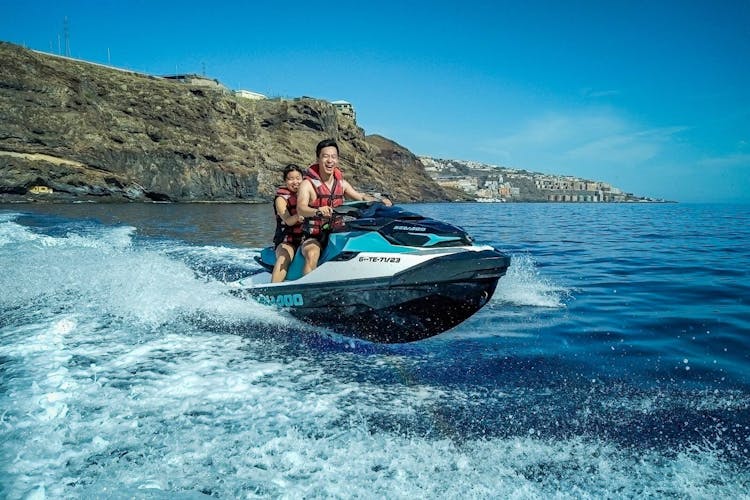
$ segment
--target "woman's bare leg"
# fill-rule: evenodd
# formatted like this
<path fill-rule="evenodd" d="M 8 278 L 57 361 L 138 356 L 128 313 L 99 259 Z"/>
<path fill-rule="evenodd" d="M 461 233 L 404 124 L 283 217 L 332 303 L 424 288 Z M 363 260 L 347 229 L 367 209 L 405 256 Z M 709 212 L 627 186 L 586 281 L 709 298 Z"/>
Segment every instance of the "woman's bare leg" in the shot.
<path fill-rule="evenodd" d="M 286 277 L 289 266 L 294 256 L 295 248 L 291 245 L 287 243 L 280 243 L 276 248 L 275 252 L 276 258 L 271 281 L 275 283 L 283 281 Z"/>

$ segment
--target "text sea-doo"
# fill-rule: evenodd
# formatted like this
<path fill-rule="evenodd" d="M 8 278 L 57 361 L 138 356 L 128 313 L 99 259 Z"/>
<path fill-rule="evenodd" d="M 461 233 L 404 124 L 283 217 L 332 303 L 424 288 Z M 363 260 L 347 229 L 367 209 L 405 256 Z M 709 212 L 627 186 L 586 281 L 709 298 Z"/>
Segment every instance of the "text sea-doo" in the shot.
<path fill-rule="evenodd" d="M 298 319 L 328 328 L 344 335 L 357 337 L 376 342 L 397 343 L 416 341 L 436 335 L 457 325 L 475 313 L 492 297 L 500 277 L 505 274 L 511 259 L 490 246 L 475 246 L 468 234 L 461 228 L 394 207 L 387 207 L 380 203 L 353 202 L 337 208 L 334 227 L 315 270 L 303 277 L 304 258 L 298 250 L 284 282 L 270 283 L 275 257 L 273 247 L 265 248 L 256 260 L 264 267 L 256 273 L 233 283 L 234 292 L 264 303 L 282 307 Z"/>

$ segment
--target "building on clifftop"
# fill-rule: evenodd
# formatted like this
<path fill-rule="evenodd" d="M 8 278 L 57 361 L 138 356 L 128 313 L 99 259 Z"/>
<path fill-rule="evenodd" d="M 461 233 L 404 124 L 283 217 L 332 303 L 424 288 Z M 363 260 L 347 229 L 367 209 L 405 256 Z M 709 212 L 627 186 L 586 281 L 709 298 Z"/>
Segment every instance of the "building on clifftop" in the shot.
<path fill-rule="evenodd" d="M 262 100 L 269 98 L 263 94 L 247 90 L 234 90 L 234 95 L 244 98 L 254 100 Z"/>
<path fill-rule="evenodd" d="M 161 78 L 168 80 L 175 81 L 192 86 L 214 88 L 226 91 L 230 90 L 226 86 L 222 84 L 216 79 L 212 79 L 195 74 L 180 74 L 176 75 L 166 75 Z"/>
<path fill-rule="evenodd" d="M 354 109 L 352 104 L 346 101 L 342 100 L 334 101 L 332 103 L 341 114 L 350 118 L 356 122 L 356 113 Z"/>

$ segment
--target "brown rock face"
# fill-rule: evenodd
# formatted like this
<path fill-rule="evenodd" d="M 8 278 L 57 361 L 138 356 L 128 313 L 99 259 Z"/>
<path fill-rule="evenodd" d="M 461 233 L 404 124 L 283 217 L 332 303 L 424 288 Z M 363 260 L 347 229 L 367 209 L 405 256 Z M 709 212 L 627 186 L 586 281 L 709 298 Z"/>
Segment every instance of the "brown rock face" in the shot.
<path fill-rule="evenodd" d="M 33 185 L 52 187 L 51 201 L 85 199 L 97 201 L 270 201 L 285 165 L 293 162 L 305 167 L 314 161 L 316 142 L 330 137 L 339 141 L 342 171 L 357 188 L 389 193 L 397 201 L 433 201 L 455 199 L 455 193 L 447 193 L 427 175 L 417 157 L 399 145 L 380 136 L 366 136 L 352 119 L 340 114 L 332 104 L 312 98 L 252 100 L 236 96 L 221 87 L 203 87 L 34 52 L 11 44 L 0 42 L 0 201 L 26 196 Z"/>

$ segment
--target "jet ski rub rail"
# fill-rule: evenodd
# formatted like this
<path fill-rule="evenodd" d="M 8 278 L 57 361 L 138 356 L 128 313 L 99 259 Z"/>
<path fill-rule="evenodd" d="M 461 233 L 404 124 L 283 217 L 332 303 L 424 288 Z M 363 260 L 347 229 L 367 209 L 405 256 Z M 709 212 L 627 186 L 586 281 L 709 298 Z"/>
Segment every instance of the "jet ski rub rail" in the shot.
<path fill-rule="evenodd" d="M 488 279 L 497 279 L 505 275 L 510 263 L 510 258 L 494 249 L 489 249 L 476 252 L 463 252 L 447 255 L 418 265 L 395 274 L 391 280 L 391 286 L 422 284 L 440 282 L 458 282 Z"/>

